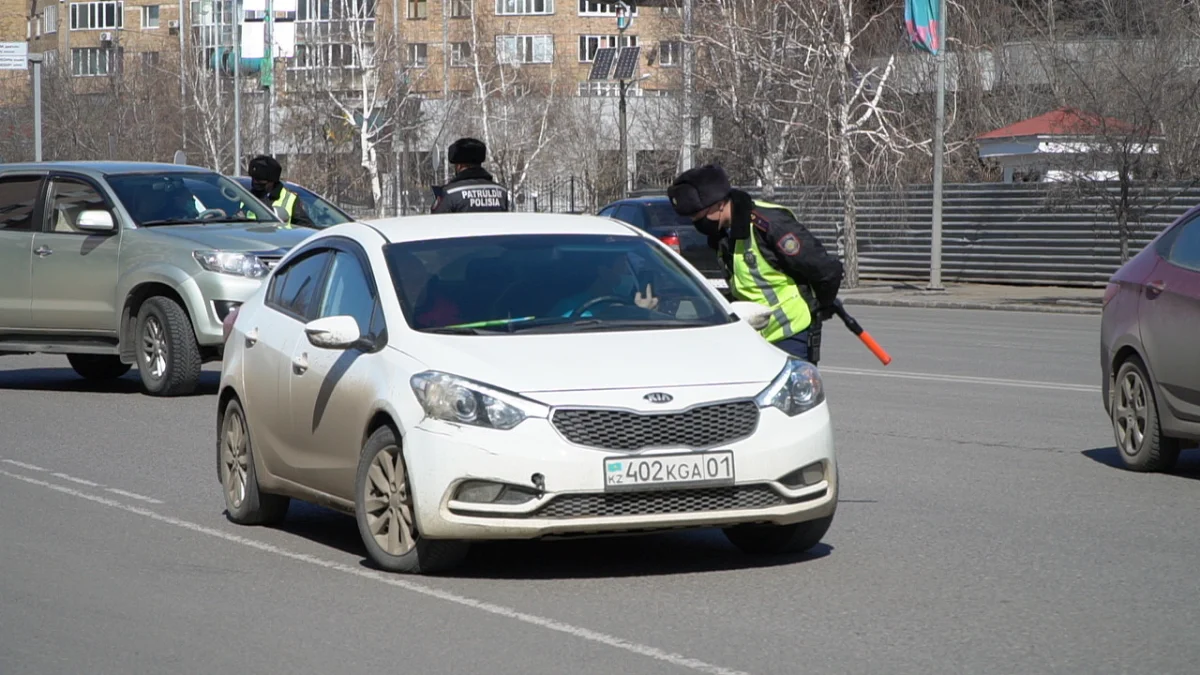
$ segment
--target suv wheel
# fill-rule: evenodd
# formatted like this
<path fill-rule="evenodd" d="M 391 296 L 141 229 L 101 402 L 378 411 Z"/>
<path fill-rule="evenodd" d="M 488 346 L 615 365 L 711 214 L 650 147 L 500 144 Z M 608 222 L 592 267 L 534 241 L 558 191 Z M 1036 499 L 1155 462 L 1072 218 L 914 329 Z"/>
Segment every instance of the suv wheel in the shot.
<path fill-rule="evenodd" d="M 199 380 L 202 360 L 192 326 L 187 314 L 178 303 L 168 297 L 156 296 L 148 299 L 141 306 L 136 324 L 135 347 L 138 368 L 144 386 L 148 393 L 159 396 L 176 396 L 189 394 L 195 391 Z"/>
<path fill-rule="evenodd" d="M 1179 440 L 1162 435 L 1153 386 L 1144 366 L 1138 358 L 1132 357 L 1121 364 L 1114 381 L 1112 396 L 1111 416 L 1118 453 L 1126 468 L 1134 471 L 1147 472 L 1168 471 L 1174 466 L 1180 451 Z"/>
<path fill-rule="evenodd" d="M 76 373 L 85 379 L 101 381 L 119 378 L 131 369 L 132 364 L 123 363 L 119 356 L 90 354 L 69 354 L 67 358 L 70 364 Z"/>

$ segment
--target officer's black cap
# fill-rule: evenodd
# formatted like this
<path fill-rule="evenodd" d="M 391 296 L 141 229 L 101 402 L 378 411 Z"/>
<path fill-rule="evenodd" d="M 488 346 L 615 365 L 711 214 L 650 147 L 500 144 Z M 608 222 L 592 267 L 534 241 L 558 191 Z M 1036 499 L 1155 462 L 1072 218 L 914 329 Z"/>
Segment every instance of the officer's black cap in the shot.
<path fill-rule="evenodd" d="M 676 213 L 683 216 L 689 217 L 727 198 L 731 190 L 731 185 L 725 172 L 721 167 L 714 165 L 706 165 L 691 169 L 679 175 L 668 189 L 667 194 Z"/>
<path fill-rule="evenodd" d="M 264 155 L 255 156 L 249 163 L 248 168 L 248 173 L 251 178 L 257 180 L 273 182 L 278 182 L 282 173 L 282 168 L 279 162 L 272 157 Z"/>
<path fill-rule="evenodd" d="M 483 164 L 486 159 L 486 146 L 482 141 L 472 138 L 461 138 L 449 146 L 448 159 L 451 164 L 459 164 L 476 165 Z"/>

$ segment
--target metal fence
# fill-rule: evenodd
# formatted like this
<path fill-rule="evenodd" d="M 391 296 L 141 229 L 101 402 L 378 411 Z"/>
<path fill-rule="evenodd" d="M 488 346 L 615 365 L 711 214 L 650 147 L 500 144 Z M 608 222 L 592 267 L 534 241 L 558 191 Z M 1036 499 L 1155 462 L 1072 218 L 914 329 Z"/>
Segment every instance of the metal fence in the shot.
<path fill-rule="evenodd" d="M 1027 183 L 1023 184 L 957 184 L 944 186 L 943 213 L 943 281 L 1032 285 L 1103 286 L 1120 264 L 1120 240 L 1117 215 L 1120 190 L 1116 184 L 1086 184 Z M 861 190 L 857 196 L 857 232 L 860 280 L 922 282 L 929 278 L 932 216 L 932 186 L 911 186 L 901 190 Z M 1131 256 L 1188 209 L 1200 203 L 1200 186 L 1192 185 L 1136 185 L 1128 194 L 1129 251 Z M 813 187 L 776 188 L 772 201 L 794 208 L 798 217 L 828 248 L 842 251 L 839 240 L 844 206 L 835 188 L 817 186 Z M 638 195 L 661 194 L 662 190 L 646 190 Z M 754 195 L 761 195 L 758 188 L 742 188 Z"/>

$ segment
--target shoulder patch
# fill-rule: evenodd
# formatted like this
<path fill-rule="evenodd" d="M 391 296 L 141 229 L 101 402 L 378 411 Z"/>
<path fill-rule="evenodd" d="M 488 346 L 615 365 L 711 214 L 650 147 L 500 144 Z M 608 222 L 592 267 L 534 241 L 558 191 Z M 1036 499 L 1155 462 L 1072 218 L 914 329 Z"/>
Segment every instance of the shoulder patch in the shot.
<path fill-rule="evenodd" d="M 770 222 L 762 216 L 757 210 L 751 212 L 750 221 L 755 227 L 765 232 L 769 230 Z"/>
<path fill-rule="evenodd" d="M 778 241 L 777 246 L 782 253 L 788 256 L 794 256 L 800 253 L 802 249 L 802 245 L 797 236 L 793 233 L 788 233 Z"/>

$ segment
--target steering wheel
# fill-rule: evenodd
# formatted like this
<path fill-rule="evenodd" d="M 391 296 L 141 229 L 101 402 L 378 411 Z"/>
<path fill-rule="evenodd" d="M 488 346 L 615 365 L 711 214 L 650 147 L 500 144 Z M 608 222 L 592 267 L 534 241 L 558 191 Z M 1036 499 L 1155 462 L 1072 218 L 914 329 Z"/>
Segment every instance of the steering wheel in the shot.
<path fill-rule="evenodd" d="M 585 311 L 594 306 L 602 303 L 609 304 L 622 304 L 627 305 L 636 304 L 630 299 L 613 295 L 607 295 L 591 299 L 576 309 L 571 313 L 570 318 L 579 318 Z"/>
<path fill-rule="evenodd" d="M 213 220 L 223 218 L 227 215 L 224 210 L 215 208 L 206 209 L 197 216 L 199 220 Z"/>

